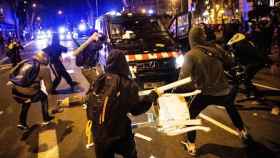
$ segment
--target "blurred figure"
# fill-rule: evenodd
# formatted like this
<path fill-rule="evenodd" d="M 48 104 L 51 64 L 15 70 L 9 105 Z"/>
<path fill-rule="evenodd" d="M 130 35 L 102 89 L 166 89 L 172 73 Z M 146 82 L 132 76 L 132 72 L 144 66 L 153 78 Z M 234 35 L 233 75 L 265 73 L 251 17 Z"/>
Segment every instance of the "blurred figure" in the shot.
<path fill-rule="evenodd" d="M 45 125 L 49 124 L 54 117 L 49 115 L 48 110 L 48 99 L 47 92 L 50 92 L 51 86 L 51 75 L 49 70 L 47 66 L 48 64 L 48 59 L 47 55 L 42 52 L 38 52 L 31 60 L 24 60 L 11 70 L 10 75 L 10 82 L 12 89 L 12 95 L 14 99 L 15 99 L 17 103 L 21 104 L 21 110 L 19 118 L 19 123 L 17 127 L 23 130 L 28 130 L 29 128 L 26 121 L 29 108 L 31 104 L 39 101 L 41 102 L 42 112 L 44 122 L 41 124 Z"/>
<path fill-rule="evenodd" d="M 20 43 L 21 42 L 18 42 L 15 38 L 11 38 L 8 40 L 7 47 L 7 55 L 10 59 L 12 63 L 12 65 L 13 67 L 17 65 L 22 59 L 21 58 L 20 51 L 24 49 Z"/>
<path fill-rule="evenodd" d="M 55 94 L 57 93 L 56 89 L 60 82 L 62 78 L 63 77 L 70 86 L 72 91 L 73 91 L 76 85 L 78 85 L 78 83 L 72 80 L 71 76 L 69 75 L 64 66 L 61 60 L 62 60 L 62 58 L 61 54 L 63 53 L 67 53 L 67 48 L 63 46 L 60 45 L 60 43 L 59 36 L 56 34 L 54 34 L 52 38 L 52 44 L 42 50 L 49 56 L 50 60 L 50 66 L 55 76 L 52 87 L 52 93 Z"/>
<path fill-rule="evenodd" d="M 252 42 L 248 40 L 244 34 L 238 33 L 232 37 L 228 43 L 234 50 L 235 53 L 234 53 L 237 59 L 240 64 L 245 66 L 245 79 L 244 83 L 246 91 L 246 94 L 248 98 L 255 98 L 257 94 L 257 92 L 256 88 L 252 83 L 253 78 L 254 78 L 258 71 L 262 69 L 265 65 L 265 60 L 263 56 L 263 55 Z"/>
<path fill-rule="evenodd" d="M 204 109 L 210 105 L 217 105 L 224 106 L 228 114 L 234 125 L 238 130 L 241 138 L 246 144 L 249 139 L 249 135 L 244 127 L 243 122 L 234 104 L 234 102 L 236 95 L 236 89 L 231 89 L 225 76 L 224 71 L 226 67 L 230 67 L 232 63 L 232 57 L 226 52 L 218 45 L 214 44 L 210 44 L 206 40 L 206 34 L 203 28 L 199 27 L 193 27 L 189 33 L 189 41 L 191 49 L 184 57 L 185 59 L 179 75 L 179 80 L 184 78 L 191 77 L 192 81 L 190 84 L 178 88 L 174 91 L 183 92 L 192 91 L 199 88 L 202 92 L 201 94 L 197 95 L 191 103 L 189 108 L 190 114 L 190 118 L 195 119 Z M 195 143 L 196 135 L 196 131 L 192 131 L 187 133 L 186 142 L 185 146 L 190 155 L 196 156 L 196 148 Z"/>

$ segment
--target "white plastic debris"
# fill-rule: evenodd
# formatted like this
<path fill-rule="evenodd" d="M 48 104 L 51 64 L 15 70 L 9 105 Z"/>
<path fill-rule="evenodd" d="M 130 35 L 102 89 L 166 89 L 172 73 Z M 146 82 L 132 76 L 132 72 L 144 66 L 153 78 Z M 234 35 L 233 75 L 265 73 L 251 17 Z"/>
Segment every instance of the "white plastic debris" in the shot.
<path fill-rule="evenodd" d="M 1 110 L 0 113 L 0 115 L 3 115 L 4 113 L 5 112 Z"/>

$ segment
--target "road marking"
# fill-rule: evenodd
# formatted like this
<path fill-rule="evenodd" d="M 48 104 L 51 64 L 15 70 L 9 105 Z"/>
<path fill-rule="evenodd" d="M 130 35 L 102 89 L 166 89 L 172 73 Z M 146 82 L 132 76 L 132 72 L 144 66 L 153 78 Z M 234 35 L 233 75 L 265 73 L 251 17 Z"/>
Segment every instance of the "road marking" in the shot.
<path fill-rule="evenodd" d="M 39 133 L 39 147 L 38 158 L 59 158 L 59 149 L 57 143 L 57 139 L 56 130 L 54 129 L 50 129 Z"/>
<path fill-rule="evenodd" d="M 4 57 L 4 58 L 0 60 L 0 64 L 2 64 L 3 63 L 9 59 L 8 57 Z"/>
<path fill-rule="evenodd" d="M 27 43 L 23 46 L 24 48 L 30 45 L 32 45 L 30 44 L 34 42 L 35 41 L 31 41 Z"/>
<path fill-rule="evenodd" d="M 254 81 L 253 85 L 264 88 L 277 91 L 280 91 L 280 89 L 279 88 L 275 88 L 270 86 L 267 86 L 262 84 L 256 83 Z"/>
<path fill-rule="evenodd" d="M 150 142 L 151 140 L 152 142 L 152 138 L 149 137 L 139 133 L 135 133 L 135 137 L 137 137 L 145 140 Z"/>
<path fill-rule="evenodd" d="M 239 133 L 235 130 L 225 125 L 220 122 L 219 122 L 212 118 L 201 113 L 200 112 L 199 117 L 200 117 L 205 120 L 221 128 L 230 133 L 234 135 L 239 136 Z"/>

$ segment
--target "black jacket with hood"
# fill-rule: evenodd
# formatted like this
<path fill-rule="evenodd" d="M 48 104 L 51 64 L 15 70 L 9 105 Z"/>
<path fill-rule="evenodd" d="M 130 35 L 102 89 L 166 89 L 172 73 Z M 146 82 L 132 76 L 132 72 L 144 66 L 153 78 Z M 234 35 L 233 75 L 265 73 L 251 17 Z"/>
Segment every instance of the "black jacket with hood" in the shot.
<path fill-rule="evenodd" d="M 229 85 L 226 78 L 224 74 L 224 66 L 228 66 L 232 63 L 232 59 L 219 45 L 211 44 L 206 42 L 206 36 L 203 29 L 198 27 L 195 27 L 190 30 L 189 35 L 189 41 L 191 48 L 189 52 L 185 54 L 184 58 L 184 62 L 179 75 L 179 80 L 188 77 L 192 77 L 192 83 L 183 87 L 179 87 L 176 91 L 187 91 L 191 90 L 198 89 L 202 90 L 202 94 L 205 95 L 217 96 L 221 96 L 229 94 L 230 90 Z M 214 56 L 209 56 L 206 52 L 210 53 Z"/>
<path fill-rule="evenodd" d="M 98 83 L 102 77 L 110 76 L 110 78 L 113 78 L 112 82 L 118 82 L 118 89 L 120 92 L 120 96 L 118 97 L 119 101 L 118 105 L 112 105 L 112 111 L 110 117 L 111 125 L 109 128 L 107 136 L 113 139 L 119 139 L 131 137 L 132 135 L 131 121 L 127 115 L 129 112 L 133 115 L 137 115 L 142 114 L 147 111 L 148 111 L 152 104 L 157 98 L 157 94 L 154 92 L 148 95 L 144 96 L 139 96 L 138 93 L 139 92 L 137 83 L 130 79 L 130 73 L 128 64 L 125 58 L 124 53 L 119 50 L 112 50 L 109 55 L 106 65 L 105 73 L 96 80 L 95 84 L 99 84 Z M 103 141 L 105 140 L 100 140 Z"/>

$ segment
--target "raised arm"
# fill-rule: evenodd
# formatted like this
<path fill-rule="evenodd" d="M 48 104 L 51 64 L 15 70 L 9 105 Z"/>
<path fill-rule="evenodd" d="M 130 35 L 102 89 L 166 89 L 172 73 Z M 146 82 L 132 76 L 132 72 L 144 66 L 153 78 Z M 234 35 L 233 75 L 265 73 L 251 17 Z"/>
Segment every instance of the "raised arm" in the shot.
<path fill-rule="evenodd" d="M 84 49 L 88 47 L 88 45 L 94 41 L 98 41 L 99 40 L 98 33 L 99 32 L 94 32 L 87 40 L 76 49 L 73 51 L 73 55 L 76 56 L 80 54 Z"/>

